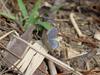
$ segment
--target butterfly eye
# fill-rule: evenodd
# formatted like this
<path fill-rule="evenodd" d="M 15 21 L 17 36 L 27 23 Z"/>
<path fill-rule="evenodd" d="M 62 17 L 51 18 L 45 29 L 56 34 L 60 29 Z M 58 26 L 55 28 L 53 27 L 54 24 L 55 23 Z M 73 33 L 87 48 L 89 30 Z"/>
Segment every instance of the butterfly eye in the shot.
<path fill-rule="evenodd" d="M 50 29 L 47 33 L 48 39 L 50 46 L 54 49 L 58 47 L 59 46 L 58 41 L 55 40 L 55 39 L 57 36 L 58 31 L 57 28 L 54 28 Z"/>

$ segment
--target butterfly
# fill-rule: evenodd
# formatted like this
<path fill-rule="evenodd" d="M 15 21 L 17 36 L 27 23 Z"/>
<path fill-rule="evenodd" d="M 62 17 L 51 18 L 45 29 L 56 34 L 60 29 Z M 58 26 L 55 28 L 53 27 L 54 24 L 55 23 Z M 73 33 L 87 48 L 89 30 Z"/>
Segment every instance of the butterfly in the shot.
<path fill-rule="evenodd" d="M 58 48 L 59 44 L 57 40 L 56 41 L 58 31 L 57 28 L 53 28 L 55 27 L 51 28 L 52 29 L 48 30 L 47 34 L 48 40 L 50 45 L 53 49 Z"/>

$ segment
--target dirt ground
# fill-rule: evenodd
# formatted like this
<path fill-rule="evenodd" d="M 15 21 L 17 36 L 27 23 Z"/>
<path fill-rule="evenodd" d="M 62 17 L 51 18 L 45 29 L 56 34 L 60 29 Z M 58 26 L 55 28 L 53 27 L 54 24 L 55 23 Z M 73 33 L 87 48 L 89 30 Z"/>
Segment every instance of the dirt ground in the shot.
<path fill-rule="evenodd" d="M 57 28 L 58 32 L 57 36 L 59 41 L 59 47 L 49 52 L 50 54 L 63 62 L 70 65 L 72 67 L 80 72 L 84 75 L 99 75 L 100 73 L 100 5 L 99 7 L 100 1 L 98 0 L 57 0 L 43 0 L 41 4 L 42 4 L 41 7 L 39 11 L 42 18 L 44 20 L 52 24 L 53 24 L 53 26 Z M 21 23 L 16 21 L 14 21 L 4 16 L 0 16 L 0 36 L 1 36 L 8 32 L 12 30 L 16 30 L 21 36 L 24 33 L 23 26 L 20 26 Z M 15 71 L 12 69 L 10 70 L 9 71 L 6 63 L 3 59 L 4 56 L 6 56 L 6 54 L 2 54 L 5 52 L 5 49 L 11 38 L 14 38 L 11 36 L 9 36 L 0 41 L 0 74 L 5 75 L 18 75 L 19 71 Z M 13 14 L 17 16 L 20 16 L 21 14 L 16 0 L 0 0 L 1 1 L 2 1 L 5 3 L 3 6 L 2 2 L 0 2 L 0 11 L 9 11 Z M 45 59 L 41 65 L 36 71 L 33 75 L 50 75 L 49 70 L 45 69 L 48 68 L 47 60 Z M 57 75 L 72 75 L 74 74 L 70 73 L 63 68 L 57 65 L 56 64 Z M 35 4 L 36 0 L 23 0 L 29 12 L 32 10 L 32 6 Z M 34 31 L 33 34 L 33 39 L 34 41 L 42 39 L 43 31 L 39 32 L 38 31 Z M 77 24 L 83 36 L 82 36 L 78 33 L 76 28 L 73 25 L 71 18 L 71 13 L 75 13 L 74 17 L 73 17 Z M 57 6 L 55 10 L 50 11 L 50 10 L 53 6 Z M 60 6 L 60 5 L 62 6 L 58 9 L 57 7 Z M 48 15 L 44 14 L 47 12 Z M 80 54 L 79 55 L 79 56 L 76 55 Z"/>

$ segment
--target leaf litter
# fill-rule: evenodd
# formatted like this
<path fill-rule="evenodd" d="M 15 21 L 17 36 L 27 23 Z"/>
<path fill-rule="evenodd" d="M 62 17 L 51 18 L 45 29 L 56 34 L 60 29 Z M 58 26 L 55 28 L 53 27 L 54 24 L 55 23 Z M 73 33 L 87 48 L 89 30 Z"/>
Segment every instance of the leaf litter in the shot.
<path fill-rule="evenodd" d="M 99 43 L 100 35 L 100 25 L 99 27 L 100 21 L 100 9 L 99 5 L 100 1 L 98 0 L 95 1 L 91 0 L 65 0 L 45 0 L 41 1 L 41 4 L 38 11 L 38 6 L 36 6 L 37 8 L 36 12 L 35 11 L 32 18 L 30 19 L 25 17 L 28 15 L 30 15 L 26 12 L 31 13 L 32 9 L 33 6 L 36 2 L 36 0 L 28 0 L 30 1 L 23 0 L 25 6 L 21 6 L 23 7 L 23 9 L 19 8 L 22 7 L 19 5 L 23 5 L 22 3 L 18 5 L 17 1 L 10 0 L 12 1 L 4 0 L 0 0 L 1 1 L 3 1 L 3 6 L 2 8 L 2 3 L 0 3 L 0 35 L 2 35 L 7 32 L 12 30 L 16 30 L 25 41 L 29 40 L 28 43 L 32 39 L 35 43 L 38 39 L 39 40 L 43 41 L 44 47 L 45 45 L 47 50 L 48 49 L 49 54 L 50 54 L 63 62 L 69 65 L 76 70 L 84 75 L 99 75 L 100 73 L 100 49 Z M 7 55 L 6 59 L 10 60 L 10 63 L 13 63 L 17 60 L 14 56 L 12 60 L 12 56 L 8 51 L 6 55 L 5 50 L 6 52 L 5 48 L 16 54 L 17 52 L 17 56 L 21 56 L 26 48 L 27 45 L 23 43 L 20 43 L 22 42 L 15 39 L 15 38 L 11 36 L 7 37 L 0 41 L 5 47 L 0 46 L 1 51 L 0 52 L 2 54 L 0 58 L 1 59 L 5 58 L 3 57 Z M 2 61 L 2 59 L 0 62 L 0 70 L 2 75 L 9 75 L 7 74 L 13 75 L 20 74 L 19 71 L 15 71 L 15 69 L 8 70 L 9 66 L 9 65 L 6 60 Z M 47 61 L 49 61 L 45 59 L 43 62 L 46 62 L 41 64 L 43 68 L 39 67 L 33 75 L 51 75 L 49 69 Z M 61 67 L 56 64 L 54 64 L 57 71 L 57 75 L 72 75 L 72 72 L 70 72 Z M 57 34 L 57 39 L 59 40 L 56 44 L 56 40 L 52 40 L 55 38 L 56 32 L 50 32 L 47 30 L 52 29 L 52 27 L 57 28 L 58 33 Z M 76 29 L 70 17 L 71 13 L 73 13 L 76 15 L 73 17 L 78 27 L 77 27 L 79 30 Z M 26 21 L 29 25 L 28 20 L 30 21 L 30 25 L 29 26 L 23 26 L 25 25 Z M 24 30 L 24 27 L 25 27 L 24 34 L 20 28 L 20 25 Z M 44 4 L 45 2 L 49 4 L 51 6 L 50 7 Z M 33 24 L 33 27 L 31 27 L 30 26 L 29 30 L 26 28 Z M 10 13 L 10 15 L 7 14 L 9 9 Z M 81 34 L 77 31 L 80 31 L 82 35 L 79 35 Z M 49 37 L 53 35 L 54 34 L 53 38 L 51 37 Z M 15 44 L 13 41 L 14 39 L 15 40 Z M 45 34 L 49 32 L 49 36 L 48 34 Z M 34 16 L 37 16 L 35 19 Z M 34 25 L 35 26 L 37 27 L 34 28 Z M 49 46 L 49 50 L 48 48 L 47 46 Z M 34 15 L 36 13 L 38 14 Z M 14 15 L 14 16 L 11 15 L 15 14 Z M 60 36 L 61 38 L 61 39 L 59 38 Z M 69 54 L 70 52 L 71 54 L 71 55 Z M 48 26 L 51 25 L 53 26 Z M 81 36 L 84 35 L 86 36 Z M 59 42 L 59 47 L 58 45 Z M 9 48 L 7 47 L 10 46 Z M 21 0 L 17 0 L 19 1 Z M 11 7 L 12 5 L 12 9 Z M 19 18 L 20 16 L 20 20 Z M 24 20 L 23 18 L 24 16 Z"/>

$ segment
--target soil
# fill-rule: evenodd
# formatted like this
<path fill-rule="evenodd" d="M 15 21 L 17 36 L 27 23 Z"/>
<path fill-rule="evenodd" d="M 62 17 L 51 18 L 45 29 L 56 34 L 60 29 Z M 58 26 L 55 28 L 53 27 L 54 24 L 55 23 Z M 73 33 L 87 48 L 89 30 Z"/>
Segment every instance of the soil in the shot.
<path fill-rule="evenodd" d="M 68 64 L 72 67 L 85 75 L 98 75 L 100 74 L 100 48 L 99 43 L 100 45 L 100 40 L 94 38 L 95 34 L 97 31 L 100 32 L 100 6 L 97 5 L 100 4 L 100 1 L 86 0 L 82 1 L 84 0 L 62 0 L 61 2 L 58 0 L 43 0 L 42 3 L 40 11 L 40 15 L 42 15 L 42 19 L 47 21 L 51 23 L 52 25 L 58 29 L 58 36 L 57 34 L 59 41 L 59 46 L 58 48 L 53 50 L 50 54 L 55 57 Z M 0 36 L 1 36 L 8 32 L 12 30 L 15 30 L 21 35 L 24 31 L 21 30 L 20 27 L 15 21 L 11 20 L 10 19 L 3 16 L 0 16 Z M 6 2 L 5 6 L 15 15 L 16 15 L 20 16 L 21 14 L 16 1 L 12 0 L 4 0 L 4 2 Z M 6 64 L 2 59 L 3 56 L 1 54 L 0 57 L 0 73 L 5 72 L 4 74 L 2 75 L 18 75 L 18 72 L 12 71 L 14 70 L 8 71 L 6 72 L 6 71 L 8 68 Z M 75 20 L 78 25 L 79 28 L 84 35 L 86 35 L 86 37 L 85 38 L 81 37 L 79 37 L 70 19 L 70 14 L 73 12 L 75 15 Z M 49 16 L 45 15 L 45 12 L 51 12 L 50 9 L 51 7 L 45 5 L 46 2 L 52 6 L 53 6 L 58 2 L 59 5 L 64 5 L 56 11 L 58 12 L 53 11 L 52 14 L 51 13 L 47 13 L 48 15 Z M 34 5 L 36 1 L 37 0 L 24 0 L 24 2 L 26 6 L 29 11 L 32 9 L 32 5 Z M 61 66 L 56 65 L 58 75 L 72 75 L 65 70 L 60 67 Z M 87 54 L 71 58 L 69 57 L 68 53 L 69 53 L 71 49 L 79 53 L 79 54 L 86 53 L 88 53 Z M 50 75 L 48 70 L 46 69 L 42 69 L 44 70 L 43 74 L 39 73 L 40 72 L 41 72 L 41 66 L 37 70 L 35 74 L 32 75 Z M 33 32 L 34 37 L 33 38 L 35 41 L 42 38 L 42 31 L 40 32 L 35 32 L 37 31 Z M 9 37 L 5 38 L 2 40 L 0 42 L 1 43 L 6 47 L 12 37 L 13 36 L 7 36 Z M 0 11 L 5 10 L 2 6 L 2 3 L 0 3 Z M 4 49 L 1 45 L 0 48 L 0 55 L 4 50 Z M 41 65 L 43 65 L 48 66 L 47 63 L 42 63 Z M 55 15 L 52 18 L 51 15 Z M 97 51 L 99 54 L 97 55 L 96 56 Z M 47 17 L 48 19 L 47 19 L 43 17 Z M 47 60 L 43 61 L 46 62 Z M 49 18 L 51 20 L 48 20 Z M 5 56 L 4 53 L 3 55 Z M 100 36 L 100 33 L 99 34 Z M 43 67 L 45 66 L 42 66 Z"/>

